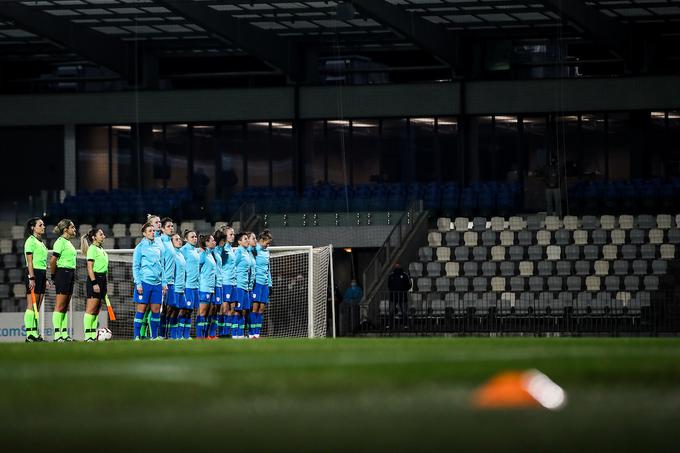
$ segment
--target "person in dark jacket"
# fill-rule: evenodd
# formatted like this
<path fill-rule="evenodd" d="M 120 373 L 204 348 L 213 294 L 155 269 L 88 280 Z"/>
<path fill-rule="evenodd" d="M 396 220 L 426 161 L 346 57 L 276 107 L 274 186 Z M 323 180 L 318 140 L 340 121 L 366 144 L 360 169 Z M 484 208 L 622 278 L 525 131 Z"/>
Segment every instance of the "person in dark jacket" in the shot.
<path fill-rule="evenodd" d="M 388 277 L 388 285 L 390 301 L 390 311 L 393 318 L 396 314 L 397 307 L 401 315 L 401 320 L 404 325 L 406 325 L 407 319 L 407 293 L 411 287 L 411 280 L 408 274 L 404 271 L 399 263 L 396 263 L 393 270 Z"/>

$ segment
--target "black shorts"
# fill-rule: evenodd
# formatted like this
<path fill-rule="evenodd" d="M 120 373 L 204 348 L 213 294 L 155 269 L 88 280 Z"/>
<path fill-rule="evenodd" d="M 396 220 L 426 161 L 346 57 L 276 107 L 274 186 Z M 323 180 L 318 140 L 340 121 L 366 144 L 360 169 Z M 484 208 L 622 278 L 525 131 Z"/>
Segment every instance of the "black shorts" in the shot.
<path fill-rule="evenodd" d="M 61 268 L 57 268 L 54 282 L 55 286 L 56 294 L 67 295 L 71 295 L 73 292 L 75 276 L 75 269 Z"/>
<path fill-rule="evenodd" d="M 46 287 L 46 276 L 47 274 L 46 270 L 38 269 L 34 269 L 35 284 L 34 291 L 37 294 L 44 294 Z M 25 277 L 26 292 L 30 295 L 30 290 L 29 286 L 28 273 Z"/>
<path fill-rule="evenodd" d="M 100 292 L 98 293 L 94 291 L 93 287 L 95 283 L 94 283 L 88 279 L 86 283 L 86 296 L 89 300 L 90 298 L 103 300 L 107 293 L 107 273 L 94 273 L 95 277 L 96 283 L 99 286 Z"/>

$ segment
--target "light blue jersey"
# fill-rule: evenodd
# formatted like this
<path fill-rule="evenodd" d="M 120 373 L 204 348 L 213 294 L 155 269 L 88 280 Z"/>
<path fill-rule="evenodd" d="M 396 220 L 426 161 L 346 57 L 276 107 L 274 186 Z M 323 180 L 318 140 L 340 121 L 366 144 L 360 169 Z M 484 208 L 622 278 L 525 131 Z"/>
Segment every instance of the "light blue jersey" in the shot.
<path fill-rule="evenodd" d="M 200 253 L 199 268 L 200 268 L 199 275 L 199 292 L 210 293 L 214 292 L 216 284 L 216 263 L 213 255 L 210 249 Z"/>
<path fill-rule="evenodd" d="M 235 260 L 236 258 L 234 250 L 231 245 L 227 243 L 223 248 L 222 253 L 223 284 L 228 285 L 236 286 Z"/>
<path fill-rule="evenodd" d="M 151 285 L 156 285 L 160 284 L 167 286 L 167 278 L 165 271 L 163 255 L 163 251 L 156 241 L 150 241 L 145 238 L 134 248 L 133 259 L 133 267 L 132 265 L 134 283 L 136 287 L 140 287 L 144 283 Z"/>
<path fill-rule="evenodd" d="M 161 235 L 161 241 L 163 248 L 164 263 L 165 273 L 167 277 L 168 284 L 174 284 L 175 268 L 175 258 L 176 252 L 171 240 L 171 237 L 165 234 Z"/>
<path fill-rule="evenodd" d="M 216 263 L 216 287 L 221 288 L 225 284 L 223 276 L 223 265 L 222 260 L 223 246 L 216 246 L 212 252 L 214 259 Z"/>
<path fill-rule="evenodd" d="M 200 257 L 198 248 L 187 242 L 180 250 L 185 259 L 186 266 L 185 269 L 186 277 L 185 288 L 190 289 L 199 289 L 199 261 Z"/>
<path fill-rule="evenodd" d="M 176 293 L 183 293 L 185 289 L 186 285 L 186 260 L 180 249 L 174 249 L 175 270 L 174 279 L 174 289 Z"/>
<path fill-rule="evenodd" d="M 235 263 L 236 287 L 246 291 L 251 291 L 254 283 L 255 265 L 255 260 L 252 253 L 245 247 L 240 246 L 236 249 L 235 256 Z"/>
<path fill-rule="evenodd" d="M 270 268 L 270 253 L 268 249 L 262 247 L 259 243 L 256 247 L 256 255 L 255 260 L 256 264 L 255 283 L 271 287 L 273 284 Z"/>

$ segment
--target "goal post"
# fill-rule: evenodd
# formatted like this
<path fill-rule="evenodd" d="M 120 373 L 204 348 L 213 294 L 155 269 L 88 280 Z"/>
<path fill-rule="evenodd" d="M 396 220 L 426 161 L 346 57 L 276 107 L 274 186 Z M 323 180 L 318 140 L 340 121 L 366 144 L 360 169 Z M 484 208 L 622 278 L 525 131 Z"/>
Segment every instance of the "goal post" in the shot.
<path fill-rule="evenodd" d="M 323 338 L 334 333 L 328 331 L 329 326 L 335 326 L 334 311 L 328 302 L 334 286 L 332 279 L 332 245 L 323 247 L 301 246 L 270 246 L 270 266 L 273 283 L 270 298 L 263 321 L 262 336 L 274 338 Z M 116 314 L 117 321 L 108 321 L 108 328 L 112 330 L 114 339 L 133 339 L 133 323 L 136 306 L 132 301 L 133 284 L 132 279 L 132 263 L 133 249 L 107 249 L 109 260 L 108 291 L 110 301 Z M 86 304 L 85 283 L 87 279 L 85 258 L 78 252 L 74 291 L 69 309 L 69 327 L 82 324 L 81 316 Z M 40 314 L 40 328 L 42 333 L 51 325 L 49 319 L 45 322 L 46 316 L 50 318 L 54 305 L 54 290 L 48 290 Z M 100 316 L 100 320 L 107 320 L 106 309 L 103 305 Z M 76 335 L 76 339 L 83 339 Z M 195 319 L 192 324 L 195 328 Z"/>

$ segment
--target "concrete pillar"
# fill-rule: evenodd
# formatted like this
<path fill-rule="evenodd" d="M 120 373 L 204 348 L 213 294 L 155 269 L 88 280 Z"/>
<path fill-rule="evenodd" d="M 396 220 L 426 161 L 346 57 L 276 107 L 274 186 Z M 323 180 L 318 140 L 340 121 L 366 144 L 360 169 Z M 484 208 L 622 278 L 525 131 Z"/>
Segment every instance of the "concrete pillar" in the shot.
<path fill-rule="evenodd" d="M 76 168 L 77 164 L 76 153 L 75 125 L 69 124 L 64 126 L 64 189 L 67 194 L 74 194 L 76 191 Z"/>

